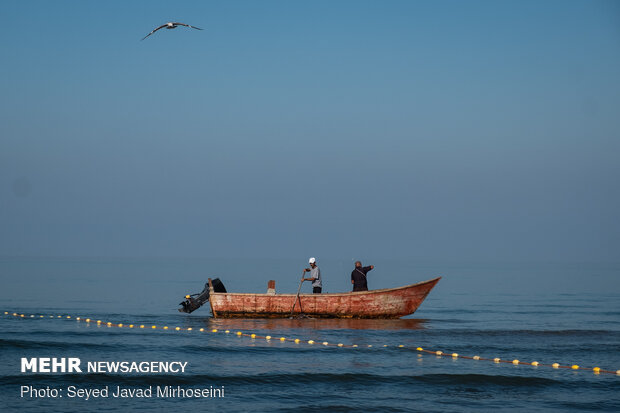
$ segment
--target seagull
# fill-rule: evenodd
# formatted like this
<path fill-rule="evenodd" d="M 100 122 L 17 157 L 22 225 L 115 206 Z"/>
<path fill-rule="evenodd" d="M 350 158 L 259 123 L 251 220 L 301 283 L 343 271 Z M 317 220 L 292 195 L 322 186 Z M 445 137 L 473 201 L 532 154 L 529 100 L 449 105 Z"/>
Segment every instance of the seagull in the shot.
<path fill-rule="evenodd" d="M 141 40 L 145 39 L 157 31 L 163 28 L 170 29 L 174 29 L 178 27 L 179 26 L 183 26 L 199 30 L 203 30 L 203 29 L 196 27 L 192 26 L 188 24 L 177 22 L 168 22 L 156 28 Z"/>

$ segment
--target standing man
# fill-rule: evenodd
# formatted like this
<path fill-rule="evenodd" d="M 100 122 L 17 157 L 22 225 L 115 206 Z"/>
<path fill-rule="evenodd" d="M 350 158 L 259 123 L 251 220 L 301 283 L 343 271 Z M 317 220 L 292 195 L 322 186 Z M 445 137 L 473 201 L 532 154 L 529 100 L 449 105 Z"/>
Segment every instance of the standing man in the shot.
<path fill-rule="evenodd" d="M 361 261 L 355 261 L 355 268 L 351 274 L 351 282 L 353 285 L 353 291 L 368 291 L 367 280 L 367 273 L 375 267 L 373 265 L 365 267 L 362 267 Z"/>
<path fill-rule="evenodd" d="M 309 259 L 309 263 L 311 268 L 304 269 L 304 273 L 306 272 L 310 272 L 310 278 L 302 278 L 303 281 L 311 281 L 313 288 L 313 293 L 321 294 L 322 290 L 322 286 L 320 270 L 316 263 L 316 259 L 313 257 Z"/>

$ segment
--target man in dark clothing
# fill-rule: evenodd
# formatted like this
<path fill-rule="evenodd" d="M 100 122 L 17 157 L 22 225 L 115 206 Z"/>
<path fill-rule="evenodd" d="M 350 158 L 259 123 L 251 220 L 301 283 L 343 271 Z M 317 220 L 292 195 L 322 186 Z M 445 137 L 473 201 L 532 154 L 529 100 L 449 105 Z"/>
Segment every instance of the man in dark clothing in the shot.
<path fill-rule="evenodd" d="M 362 263 L 359 261 L 355 261 L 355 268 L 351 274 L 351 282 L 353 285 L 353 291 L 368 291 L 367 280 L 367 273 L 375 267 L 373 265 L 365 267 L 362 267 Z"/>

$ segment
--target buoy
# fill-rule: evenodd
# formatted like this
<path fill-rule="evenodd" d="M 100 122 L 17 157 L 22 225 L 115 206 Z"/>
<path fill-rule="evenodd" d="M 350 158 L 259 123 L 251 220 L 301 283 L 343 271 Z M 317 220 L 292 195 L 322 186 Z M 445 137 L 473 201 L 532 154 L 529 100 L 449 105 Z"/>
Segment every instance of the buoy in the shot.
<path fill-rule="evenodd" d="M 239 336 L 242 336 L 242 332 L 240 331 L 239 330 L 236 334 Z"/>
<path fill-rule="evenodd" d="M 342 343 L 338 343 L 337 347 L 338 346 L 339 347 L 343 347 L 343 344 Z"/>
<path fill-rule="evenodd" d="M 594 367 L 593 370 L 595 374 L 601 373 L 600 372 L 601 369 L 598 367 Z"/>
<path fill-rule="evenodd" d="M 130 323 L 129 328 L 133 328 L 134 326 L 135 325 L 131 324 Z"/>
<path fill-rule="evenodd" d="M 552 367 L 557 369 L 558 367 L 559 369 L 559 363 L 554 363 L 553 362 Z"/>
<path fill-rule="evenodd" d="M 309 340 L 308 343 L 309 344 L 314 344 L 314 341 L 313 340 Z"/>
<path fill-rule="evenodd" d="M 90 322 L 91 321 L 88 317 L 86 320 L 86 322 Z"/>
<path fill-rule="evenodd" d="M 476 360 L 480 360 L 480 356 L 477 355 L 472 357 L 474 358 L 472 359 Z"/>
<path fill-rule="evenodd" d="M 204 328 L 200 328 L 199 331 L 202 332 L 204 331 Z"/>
<path fill-rule="evenodd" d="M 512 364 L 517 365 L 519 364 L 519 360 L 516 359 L 512 361 Z"/>
<path fill-rule="evenodd" d="M 176 328 L 174 329 L 178 331 L 182 329 L 180 327 L 176 327 Z"/>
<path fill-rule="evenodd" d="M 231 332 L 229 330 L 225 330 L 225 333 L 228 334 Z"/>
<path fill-rule="evenodd" d="M 280 337 L 280 341 L 284 341 L 287 339 L 284 337 Z"/>
<path fill-rule="evenodd" d="M 141 330 L 142 329 L 146 327 L 144 325 L 140 325 Z"/>
<path fill-rule="evenodd" d="M 496 363 L 499 363 L 501 359 L 499 358 L 495 358 L 492 360 Z"/>
<path fill-rule="evenodd" d="M 163 329 L 166 330 L 168 329 L 168 326 L 164 326 Z"/>
<path fill-rule="evenodd" d="M 123 324 L 121 323 L 117 325 L 119 326 L 117 327 L 122 328 L 123 326 Z"/>
<path fill-rule="evenodd" d="M 212 329 L 212 332 L 215 333 L 219 330 L 216 329 Z"/>
<path fill-rule="evenodd" d="M 403 348 L 405 346 L 401 344 L 402 345 L 397 346 L 400 348 Z"/>
<path fill-rule="evenodd" d="M 452 353 L 452 357 L 454 358 L 458 358 L 458 354 L 456 353 Z"/>
<path fill-rule="evenodd" d="M 531 363 L 531 365 L 537 367 L 539 364 L 539 362 L 535 361 Z"/>
<path fill-rule="evenodd" d="M 190 327 L 186 329 L 188 330 L 186 331 L 192 331 L 192 328 Z"/>
<path fill-rule="evenodd" d="M 438 356 L 441 356 L 443 354 L 442 351 L 436 351 L 436 353 L 434 353 Z"/>
<path fill-rule="evenodd" d="M 97 324 L 101 324 L 101 320 L 97 320 Z"/>
<path fill-rule="evenodd" d="M 369 348 L 374 347 L 371 345 L 366 346 Z"/>
<path fill-rule="evenodd" d="M 256 338 L 256 334 L 253 333 L 249 336 L 253 339 Z"/>
<path fill-rule="evenodd" d="M 355 348 L 356 348 L 359 346 L 355 344 L 353 345 L 351 346 Z"/>
<path fill-rule="evenodd" d="M 75 319 L 79 321 L 80 319 L 80 317 L 78 317 Z M 41 317 L 43 317 L 42 315 Z"/>
<path fill-rule="evenodd" d="M 580 369 L 579 368 L 579 366 L 577 365 L 573 365 L 572 364 L 571 369 L 576 370 Z"/>
<path fill-rule="evenodd" d="M 423 351 L 423 348 L 419 347 L 417 347 L 416 350 L 419 351 Z"/>
<path fill-rule="evenodd" d="M 323 345 L 327 346 L 328 345 L 328 341 L 327 343 L 326 341 L 322 343 Z"/>
<path fill-rule="evenodd" d="M 113 324 L 111 322 L 107 322 L 107 326 L 111 326 Z"/>
<path fill-rule="evenodd" d="M 152 325 L 151 329 L 152 327 L 152 329 L 156 329 L 156 325 Z"/>
<path fill-rule="evenodd" d="M 266 340 L 270 340 L 271 338 L 270 334 L 269 336 L 268 334 L 265 338 Z"/>
<path fill-rule="evenodd" d="M 295 339 L 294 342 L 298 344 L 299 342 L 300 344 L 300 339 Z"/>

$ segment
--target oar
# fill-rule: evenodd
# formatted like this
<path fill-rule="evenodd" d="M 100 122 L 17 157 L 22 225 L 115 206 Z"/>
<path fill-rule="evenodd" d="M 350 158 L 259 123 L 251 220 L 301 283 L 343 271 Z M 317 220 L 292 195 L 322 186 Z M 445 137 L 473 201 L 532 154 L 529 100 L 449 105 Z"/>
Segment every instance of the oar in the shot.
<path fill-rule="evenodd" d="M 291 314 L 290 316 L 292 319 L 293 315 L 293 312 L 296 304 L 299 298 L 301 286 L 302 286 L 304 278 L 305 270 L 302 273 L 302 278 L 301 278 L 299 286 L 296 297 L 291 310 Z"/>

